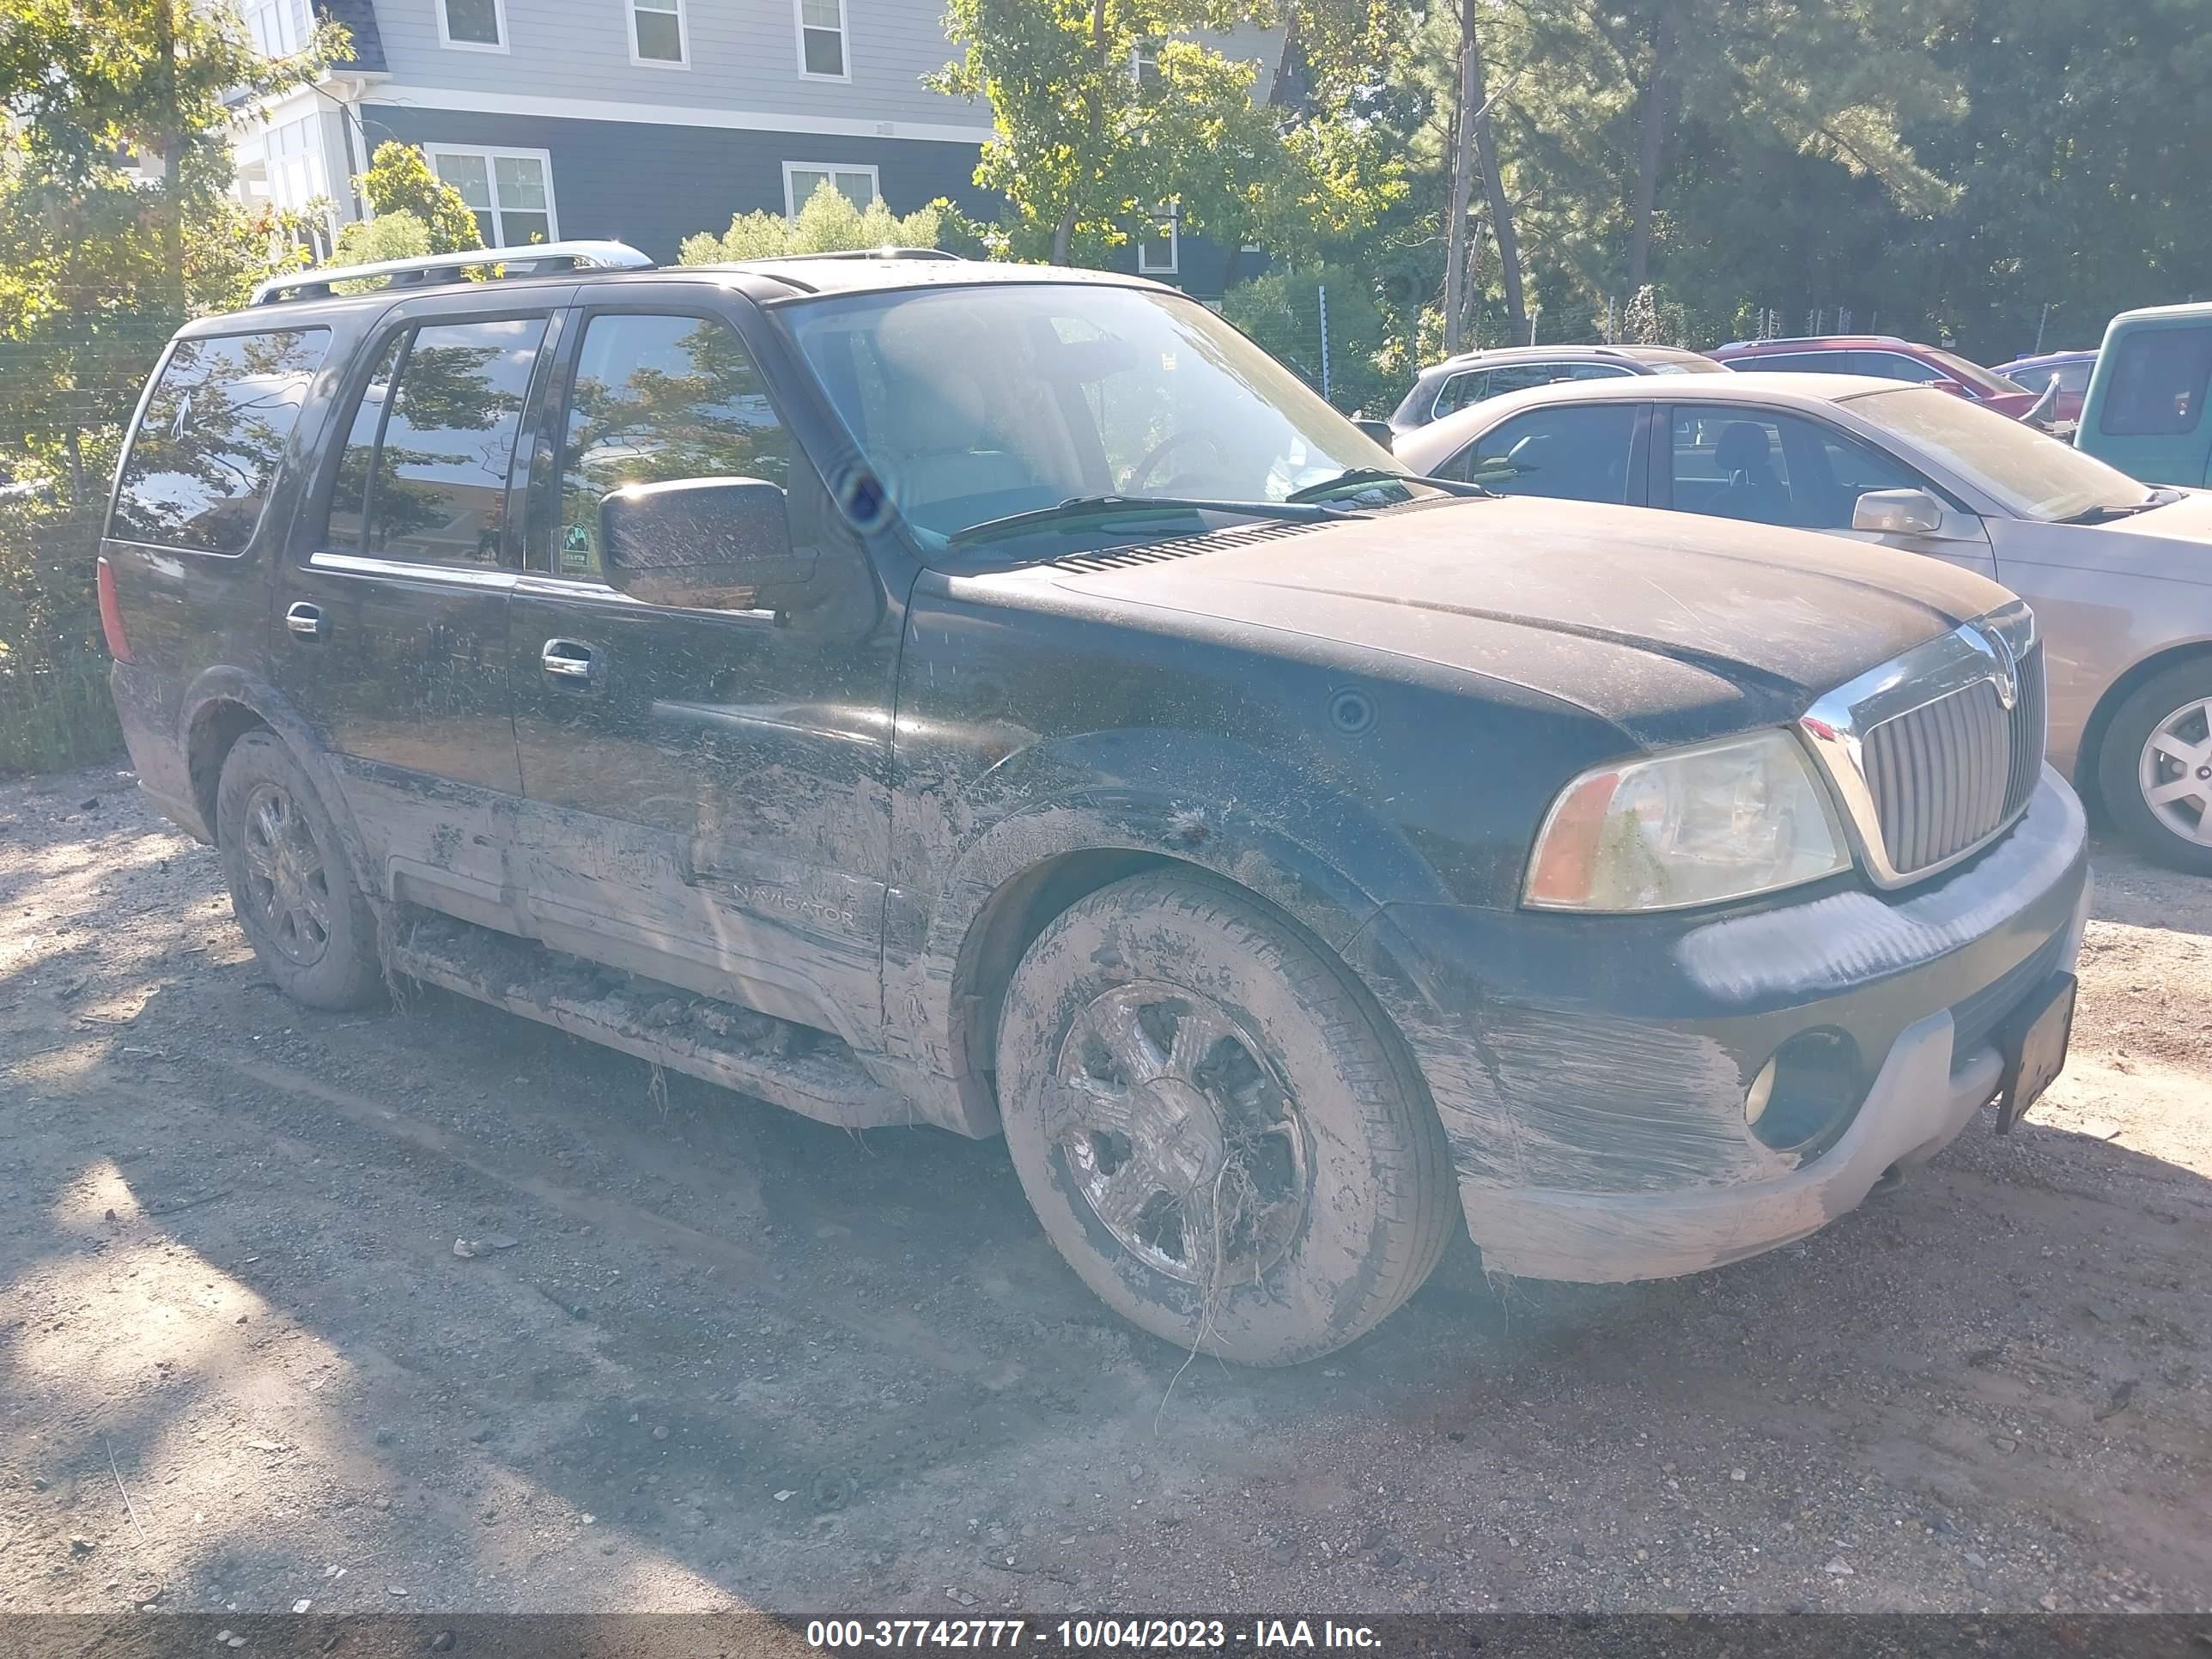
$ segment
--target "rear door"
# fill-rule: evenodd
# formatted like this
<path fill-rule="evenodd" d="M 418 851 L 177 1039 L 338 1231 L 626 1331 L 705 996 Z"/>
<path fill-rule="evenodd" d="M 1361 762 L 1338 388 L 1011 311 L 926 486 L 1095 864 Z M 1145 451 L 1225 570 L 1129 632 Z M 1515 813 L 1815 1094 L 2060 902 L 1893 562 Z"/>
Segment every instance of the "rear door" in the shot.
<path fill-rule="evenodd" d="M 386 866 L 393 895 L 506 927 L 519 925 L 506 902 L 500 808 L 521 792 L 506 672 L 507 616 L 520 550 L 507 514 L 513 464 L 556 306 L 492 293 L 413 301 L 394 307 L 356 362 L 341 392 L 318 501 L 302 515 L 277 595 L 271 653 L 280 687 L 340 757 L 349 799 L 373 856 Z"/>
<path fill-rule="evenodd" d="M 301 453 L 312 451 L 312 432 L 299 429 L 313 383 L 332 349 L 333 330 L 319 323 L 179 339 L 150 386 L 122 464 L 101 553 L 111 567 L 131 661 L 118 670 L 118 705 L 148 786 L 178 798 L 191 789 L 175 749 L 185 690 L 195 675 L 220 665 L 258 672 L 266 644 L 268 564 L 300 493 Z"/>
<path fill-rule="evenodd" d="M 860 1048 L 878 1046 L 881 915 L 889 854 L 890 741 L 897 627 L 878 579 L 784 420 L 732 303 L 689 284 L 624 283 L 619 295 L 574 313 L 550 415 L 533 463 L 530 570 L 520 580 L 510 623 L 511 669 L 526 811 L 522 835 L 533 931 L 556 947 L 832 1031 Z M 629 484 L 714 477 L 761 479 L 784 488 L 793 553 L 811 562 L 811 575 L 727 611 L 660 607 L 626 597 L 605 581 L 597 509 L 604 495 Z"/>

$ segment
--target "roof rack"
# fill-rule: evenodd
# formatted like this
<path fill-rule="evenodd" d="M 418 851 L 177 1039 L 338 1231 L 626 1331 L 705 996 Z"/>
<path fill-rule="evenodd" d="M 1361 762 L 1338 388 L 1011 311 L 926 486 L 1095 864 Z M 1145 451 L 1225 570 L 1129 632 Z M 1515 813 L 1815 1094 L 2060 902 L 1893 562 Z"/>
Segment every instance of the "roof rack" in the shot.
<path fill-rule="evenodd" d="M 885 246 L 878 248 L 824 252 L 767 257 L 757 263 L 779 264 L 798 261 L 836 260 L 877 260 L 912 259 L 958 261 L 961 256 L 941 249 Z"/>
<path fill-rule="evenodd" d="M 508 276 L 538 275 L 586 269 L 635 270 L 652 267 L 653 260 L 639 250 L 617 240 L 576 240 L 442 253 L 349 266 L 319 268 L 271 278 L 255 287 L 250 303 L 257 306 L 291 300 L 330 298 L 336 283 L 388 278 L 390 289 L 466 281 L 469 269 L 496 264 Z"/>

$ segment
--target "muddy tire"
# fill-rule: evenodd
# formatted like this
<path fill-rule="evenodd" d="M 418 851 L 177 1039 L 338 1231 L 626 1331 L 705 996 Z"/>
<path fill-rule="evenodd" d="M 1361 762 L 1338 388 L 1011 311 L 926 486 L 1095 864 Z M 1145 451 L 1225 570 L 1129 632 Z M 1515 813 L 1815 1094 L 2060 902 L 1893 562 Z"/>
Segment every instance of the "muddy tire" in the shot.
<path fill-rule="evenodd" d="M 1283 1365 L 1324 1355 L 1368 1332 L 1420 1287 L 1462 1218 L 1446 1144 L 1425 1091 L 1395 1037 L 1344 967 L 1238 889 L 1200 876 L 1148 872 L 1085 896 L 1046 927 L 1016 969 L 1000 1024 L 997 1079 L 1007 1142 L 1024 1191 L 1054 1244 L 1093 1291 L 1132 1322 L 1181 1346 L 1255 1365 Z"/>
<path fill-rule="evenodd" d="M 264 731 L 242 736 L 226 757 L 217 787 L 216 840 L 236 918 L 264 969 L 283 993 L 309 1006 L 341 1011 L 374 1005 L 384 994 L 374 918 L 337 833 L 306 775 L 276 738 Z"/>
<path fill-rule="evenodd" d="M 2130 694 L 2112 717 L 2099 757 L 2098 784 L 2102 800 L 2115 825 L 2142 854 L 2171 867 L 2197 874 L 2212 874 L 2212 660 L 2184 662 L 2154 677 Z"/>

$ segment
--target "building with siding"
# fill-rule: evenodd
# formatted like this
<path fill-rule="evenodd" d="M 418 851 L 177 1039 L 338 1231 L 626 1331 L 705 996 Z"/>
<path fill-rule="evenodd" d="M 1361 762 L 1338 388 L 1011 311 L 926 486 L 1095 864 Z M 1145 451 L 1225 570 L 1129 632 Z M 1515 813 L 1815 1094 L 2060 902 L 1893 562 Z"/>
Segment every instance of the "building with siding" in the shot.
<path fill-rule="evenodd" d="M 926 90 L 921 81 L 953 55 L 942 30 L 942 0 L 238 0 L 256 40 L 273 55 L 301 50 L 319 18 L 343 23 L 352 37 L 351 58 L 333 66 L 316 87 L 267 104 L 259 120 L 241 120 L 234 140 L 241 191 L 289 209 L 325 201 L 333 226 L 365 214 L 352 182 L 379 144 L 392 138 L 422 148 L 438 174 L 462 191 L 491 246 L 562 239 L 614 238 L 671 261 L 687 234 L 725 228 L 732 214 L 763 209 L 793 213 L 824 179 L 863 204 L 878 196 L 899 214 L 944 196 L 988 218 L 1000 204 L 972 182 L 980 147 L 992 132 L 988 110 Z M 1218 295 L 1226 258 L 1164 224 L 1129 250 L 1130 268 Z M 1240 31 L 1227 47 L 1261 62 L 1264 98 L 1280 42 L 1261 31 Z"/>

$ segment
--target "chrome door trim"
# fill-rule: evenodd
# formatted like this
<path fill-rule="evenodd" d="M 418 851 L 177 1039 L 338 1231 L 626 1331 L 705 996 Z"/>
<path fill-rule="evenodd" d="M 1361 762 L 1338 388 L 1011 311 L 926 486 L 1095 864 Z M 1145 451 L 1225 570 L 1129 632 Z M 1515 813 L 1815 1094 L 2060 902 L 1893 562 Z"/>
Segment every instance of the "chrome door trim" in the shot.
<path fill-rule="evenodd" d="M 316 551 L 307 561 L 309 568 L 327 573 L 400 579 L 485 591 L 511 592 L 515 585 L 517 573 L 507 569 L 482 569 L 396 560 L 334 551 Z"/>

